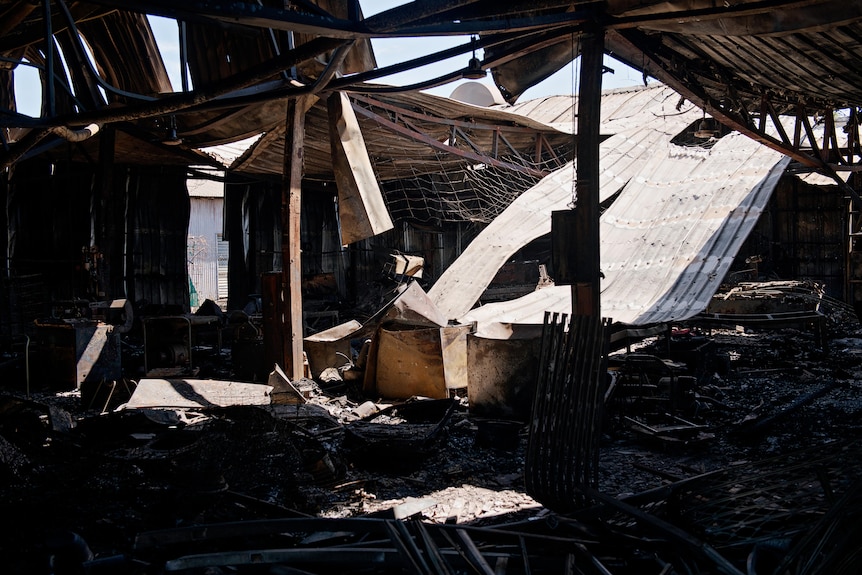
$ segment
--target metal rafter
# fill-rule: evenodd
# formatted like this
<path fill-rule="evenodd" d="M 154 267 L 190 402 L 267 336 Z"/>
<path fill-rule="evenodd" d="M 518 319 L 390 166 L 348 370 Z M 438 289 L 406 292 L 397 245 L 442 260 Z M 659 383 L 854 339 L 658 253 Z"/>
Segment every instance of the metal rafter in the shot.
<path fill-rule="evenodd" d="M 411 121 L 400 118 L 398 114 L 393 112 L 394 119 L 382 116 L 369 109 L 355 103 L 353 107 L 356 113 L 371 120 L 381 126 L 390 130 L 395 134 L 427 145 L 437 150 L 476 162 L 523 173 L 540 178 L 545 176 L 549 173 L 532 167 L 499 160 L 487 154 L 471 150 L 460 149 L 456 146 L 441 142 L 419 129 Z M 429 117 L 420 119 L 448 126 L 451 133 L 459 133 L 466 141 L 466 137 L 460 128 L 470 125 L 465 123 L 448 121 L 442 121 Z M 405 116 L 415 118 L 416 114 L 405 114 Z M 467 142 L 469 146 L 473 142 Z"/>
<path fill-rule="evenodd" d="M 566 12 L 501 19 L 491 18 L 464 21 L 459 19 L 457 10 L 475 4 L 479 0 L 417 0 L 379 13 L 360 21 L 339 18 L 320 12 L 315 14 L 242 2 L 226 2 L 219 0 L 202 0 L 194 2 L 183 2 L 175 0 L 93 0 L 95 4 L 183 20 L 218 21 L 243 24 L 247 26 L 289 31 L 332 38 L 352 39 L 412 35 L 459 35 L 495 31 L 509 31 L 538 29 L 556 24 L 568 24 L 579 15 Z M 568 4 L 563 2 L 551 2 L 554 8 Z M 449 13 L 448 17 L 433 19 L 439 15 Z M 418 22 L 426 22 L 420 26 L 413 26 Z"/>
<path fill-rule="evenodd" d="M 19 142 L 0 153 L 0 169 L 10 166 L 58 126 L 112 123 L 167 115 L 211 101 L 218 97 L 255 84 L 269 78 L 278 71 L 311 59 L 322 53 L 338 48 L 344 41 L 327 38 L 318 38 L 285 53 L 281 56 L 263 64 L 236 75 L 227 80 L 205 90 L 175 95 L 155 102 L 146 102 L 134 107 L 105 110 L 54 117 L 48 126 L 33 130 Z"/>
<path fill-rule="evenodd" d="M 424 132 L 407 118 L 451 127 L 451 142 L 461 138 L 472 147 L 475 152 L 484 156 L 488 155 L 471 141 L 465 130 L 477 131 L 486 131 L 492 134 L 492 145 L 491 158 L 498 158 L 499 141 L 503 141 L 506 145 L 519 160 L 526 161 L 520 152 L 513 147 L 503 136 L 503 132 L 529 134 L 534 136 L 536 153 L 535 162 L 542 163 L 542 153 L 548 153 L 558 167 L 564 164 L 544 134 L 532 128 L 515 125 L 489 124 L 431 116 L 427 114 L 410 110 L 365 97 L 353 93 L 352 99 L 367 106 L 380 108 L 394 114 L 394 122 L 403 124 L 418 133 Z"/>
<path fill-rule="evenodd" d="M 862 197 L 838 175 L 837 171 L 862 170 L 862 166 L 856 164 L 852 166 L 829 162 L 830 136 L 828 130 L 824 130 L 825 138 L 819 142 L 808 118 L 814 115 L 810 107 L 803 103 L 797 103 L 794 119 L 794 139 L 791 144 L 783 130 L 779 130 L 779 138 L 767 132 L 765 119 L 758 126 L 747 106 L 731 89 L 721 101 L 711 95 L 698 76 L 683 66 L 677 64 L 672 54 L 668 54 L 658 41 L 650 40 L 635 30 L 617 30 L 609 32 L 613 45 L 624 52 L 629 59 L 639 54 L 643 57 L 644 67 L 653 76 L 668 85 L 726 126 L 792 158 L 802 164 L 834 179 L 838 185 L 856 201 L 862 203 Z M 766 116 L 774 115 L 774 102 L 759 106 Z M 826 118 L 834 113 L 832 108 L 821 109 L 815 113 Z M 759 101 L 770 100 L 769 93 L 760 95 Z M 807 146 L 803 148 L 801 134 L 804 130 Z M 771 117 L 777 127 L 780 123 L 776 115 Z"/>

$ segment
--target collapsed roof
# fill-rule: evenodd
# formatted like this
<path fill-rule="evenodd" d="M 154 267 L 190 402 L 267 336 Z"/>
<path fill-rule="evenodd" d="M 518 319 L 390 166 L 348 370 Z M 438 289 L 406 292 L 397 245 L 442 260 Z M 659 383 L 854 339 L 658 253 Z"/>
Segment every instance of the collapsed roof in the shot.
<path fill-rule="evenodd" d="M 766 127 L 779 114 L 795 114 L 799 131 L 806 129 L 805 119 L 826 110 L 862 106 L 862 8 L 858 3 L 833 0 L 744 0 L 716 5 L 712 0 L 671 1 L 552 1 L 524 4 L 516 1 L 462 0 L 447 2 L 414 1 L 364 18 L 356 3 L 343 0 L 280 2 L 170 2 L 163 0 L 68 2 L 59 0 L 40 7 L 27 0 L 0 0 L 1 124 L 6 145 L 2 165 L 10 165 L 38 143 L 58 135 L 83 139 L 80 129 L 88 125 L 132 125 L 158 143 L 174 131 L 189 149 L 234 141 L 271 129 L 283 120 L 284 99 L 331 90 L 364 90 L 365 82 L 442 59 L 483 49 L 482 70 L 490 69 L 502 93 L 513 103 L 528 88 L 571 61 L 579 49 L 581 34 L 604 30 L 606 52 L 649 75 L 656 77 L 727 124 L 815 168 L 836 169 L 856 162 L 852 157 L 841 159 L 833 149 L 800 150 L 798 133 L 767 134 Z M 474 35 L 460 46 L 379 69 L 369 46 L 372 38 Z M 178 18 L 181 63 L 188 72 L 189 85 L 171 86 L 145 14 Z M 36 66 L 42 73 L 43 114 L 37 119 L 15 113 L 12 76 L 18 66 Z M 478 70 L 462 68 L 410 88 L 429 87 L 459 78 Z"/>
<path fill-rule="evenodd" d="M 356 2 L 341 0 L 250 3 L 97 0 L 87 4 L 56 1 L 40 8 L 28 1 L 0 0 L 0 99 L 1 165 L 49 150 L 53 140 L 75 142 L 71 157 L 95 158 L 91 136 L 107 125 L 118 127 L 116 162 L 192 164 L 210 159 L 198 150 L 264 133 L 257 143 L 230 167 L 238 172 L 278 176 L 284 167 L 283 136 L 287 102 L 301 98 L 310 103 L 305 179 L 333 179 L 326 141 L 332 124 L 324 104 L 334 93 L 347 94 L 366 139 L 375 178 L 383 182 L 414 181 L 402 191 L 412 218 L 491 220 L 496 214 L 475 212 L 463 197 L 443 207 L 415 209 L 441 187 L 433 175 L 457 172 L 462 179 L 498 166 L 527 176 L 514 187 L 518 194 L 570 158 L 571 136 L 548 125 L 560 119 L 523 120 L 506 113 L 447 102 L 410 92 L 489 70 L 509 103 L 577 55 L 584 35 L 603 34 L 605 51 L 665 84 L 730 127 L 760 143 L 835 178 L 856 201 L 860 196 L 837 174 L 856 170 L 861 155 L 857 111 L 862 102 L 862 6 L 830 0 L 746 0 L 716 7 L 713 1 L 661 2 L 627 0 L 523 3 L 481 0 L 415 1 L 364 18 Z M 369 43 L 372 38 L 471 35 L 462 45 L 378 69 Z M 394 73 L 482 49 L 483 61 L 416 85 L 403 88 L 368 84 Z M 183 86 L 171 86 L 146 14 L 177 18 Z M 42 74 L 42 113 L 35 119 L 15 112 L 14 73 L 22 66 L 36 66 Z M 638 168 L 619 153 L 629 142 L 604 146 L 605 163 L 616 154 L 621 163 L 603 195 L 619 190 Z M 454 181 L 441 184 L 451 192 L 461 192 Z M 847 109 L 839 124 L 834 110 Z M 507 206 L 516 193 L 499 203 Z"/>
<path fill-rule="evenodd" d="M 604 94 L 601 130 L 611 135 L 600 145 L 600 200 L 604 201 L 619 192 L 619 196 L 601 217 L 600 226 L 603 314 L 621 323 L 636 325 L 685 320 L 704 310 L 727 272 L 736 253 L 763 210 L 789 159 L 761 144 L 735 133 L 718 138 L 694 139 L 689 146 L 678 145 L 678 135 L 699 124 L 700 111 L 690 105 L 677 107 L 680 98 L 668 87 L 655 87 L 615 91 Z M 571 313 L 571 291 L 569 286 L 544 287 L 514 301 L 490 304 L 471 310 L 500 267 L 521 247 L 552 230 L 552 211 L 565 209 L 575 200 L 575 170 L 570 166 L 561 168 L 521 195 L 493 222 L 481 232 L 432 287 L 428 295 L 445 316 L 467 322 L 477 322 L 480 334 L 496 332 L 496 324 L 542 325 L 545 311 Z M 570 98 L 552 98 L 522 106 L 524 112 L 546 119 L 569 116 L 573 110 Z"/>

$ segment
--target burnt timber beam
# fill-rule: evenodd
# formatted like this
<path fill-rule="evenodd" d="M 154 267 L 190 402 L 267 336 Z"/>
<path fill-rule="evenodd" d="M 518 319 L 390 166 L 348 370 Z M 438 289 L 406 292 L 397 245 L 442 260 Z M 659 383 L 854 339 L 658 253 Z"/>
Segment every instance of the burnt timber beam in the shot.
<path fill-rule="evenodd" d="M 281 211 L 282 219 L 282 272 L 281 291 L 283 295 L 279 326 L 283 331 L 283 358 L 285 370 L 293 380 L 303 378 L 303 328 L 302 319 L 300 230 L 301 208 L 301 185 L 303 173 L 303 161 L 306 106 L 306 98 L 292 99 L 287 104 L 283 170 Z"/>
<path fill-rule="evenodd" d="M 55 115 L 55 76 L 54 72 L 55 56 L 55 51 L 53 25 L 53 20 L 51 12 L 51 4 L 50 0 L 43 0 L 43 16 L 45 35 L 45 46 L 44 50 L 46 62 L 46 73 L 45 77 L 46 87 L 45 103 L 47 106 L 49 116 Z"/>

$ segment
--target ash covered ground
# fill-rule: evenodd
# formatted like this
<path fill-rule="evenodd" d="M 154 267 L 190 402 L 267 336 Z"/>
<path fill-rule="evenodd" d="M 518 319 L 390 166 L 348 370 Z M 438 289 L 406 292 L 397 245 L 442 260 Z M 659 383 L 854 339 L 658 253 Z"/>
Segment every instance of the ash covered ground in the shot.
<path fill-rule="evenodd" d="M 488 421 L 470 414 L 465 398 L 384 409 L 373 419 L 362 399 L 348 389 L 334 394 L 315 386 L 310 403 L 300 406 L 233 407 L 161 414 L 138 410 L 101 412 L 85 408 L 79 394 L 6 389 L 0 399 L 0 475 L 4 489 L 0 512 L 6 527 L 2 545 L 8 573 L 55 573 L 69 572 L 81 572 L 75 554 L 85 547 L 88 560 L 130 554 L 141 532 L 210 523 L 292 517 L 345 518 L 411 518 L 433 524 L 492 526 L 539 520 L 554 514 L 524 491 L 524 467 L 529 435 L 526 421 L 488 428 Z M 835 327 L 826 349 L 818 345 L 812 333 L 795 330 L 766 331 L 718 330 L 684 335 L 708 343 L 709 365 L 682 369 L 697 379 L 678 418 L 697 427 L 661 433 L 652 408 L 624 412 L 609 401 L 600 445 L 598 490 L 621 499 L 718 470 L 737 468 L 799 451 L 859 439 L 862 402 L 862 330 L 853 324 Z M 641 343 L 631 352 L 661 354 L 667 343 L 662 338 Z"/>

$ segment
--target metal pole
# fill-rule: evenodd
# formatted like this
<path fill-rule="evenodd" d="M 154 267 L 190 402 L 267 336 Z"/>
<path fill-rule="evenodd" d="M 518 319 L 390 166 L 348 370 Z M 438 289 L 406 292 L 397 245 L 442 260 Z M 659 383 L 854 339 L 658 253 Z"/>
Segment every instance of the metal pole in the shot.
<path fill-rule="evenodd" d="M 577 249 L 582 251 L 581 261 L 585 264 L 582 269 L 577 270 L 577 276 L 572 285 L 572 314 L 578 315 L 600 316 L 600 262 L 599 239 L 599 132 L 604 46 L 604 29 L 582 34 L 580 42 L 581 48 L 581 66 L 578 96 L 577 127 L 578 144 L 577 151 L 577 176 L 576 189 L 577 193 L 576 222 Z"/>

